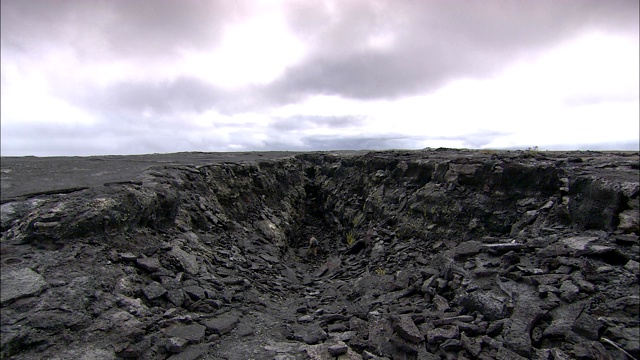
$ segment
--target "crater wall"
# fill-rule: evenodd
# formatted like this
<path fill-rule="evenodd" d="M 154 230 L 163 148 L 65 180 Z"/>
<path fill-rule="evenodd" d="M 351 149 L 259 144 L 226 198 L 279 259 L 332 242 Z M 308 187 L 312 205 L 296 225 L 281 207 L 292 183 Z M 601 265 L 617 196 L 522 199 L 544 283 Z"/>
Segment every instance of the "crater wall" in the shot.
<path fill-rule="evenodd" d="M 505 358 L 638 358 L 638 193 L 638 153 L 583 153 L 464 151 L 440 149 L 436 150 L 357 153 L 301 153 L 263 159 L 258 156 L 230 161 L 199 153 L 196 161 L 158 161 L 100 184 L 66 180 L 66 187 L 2 197 L 2 357 L 19 359 L 84 357 L 160 359 L 197 358 L 368 358 Z M 19 170 L 20 160 L 2 161 L 3 175 Z"/>

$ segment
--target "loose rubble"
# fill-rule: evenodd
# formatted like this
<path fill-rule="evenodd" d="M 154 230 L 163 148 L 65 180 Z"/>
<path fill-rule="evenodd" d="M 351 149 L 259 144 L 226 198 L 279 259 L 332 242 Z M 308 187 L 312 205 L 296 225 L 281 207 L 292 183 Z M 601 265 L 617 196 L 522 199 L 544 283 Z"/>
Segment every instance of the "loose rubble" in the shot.
<path fill-rule="evenodd" d="M 141 170 L 141 180 L 75 187 L 67 191 L 38 193 L 3 200 L 1 212 L 1 359 L 10 359 L 342 359 L 640 359 L 639 320 L 639 153 L 469 151 L 439 149 L 419 151 L 392 151 L 357 154 L 306 153 L 262 161 L 154 166 Z"/>

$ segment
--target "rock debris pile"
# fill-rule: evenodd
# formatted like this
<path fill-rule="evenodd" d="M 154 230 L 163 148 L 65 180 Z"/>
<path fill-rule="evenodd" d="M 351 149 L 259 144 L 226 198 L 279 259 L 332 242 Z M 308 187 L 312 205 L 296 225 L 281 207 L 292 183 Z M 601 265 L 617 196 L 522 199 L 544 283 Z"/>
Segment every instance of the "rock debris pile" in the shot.
<path fill-rule="evenodd" d="M 167 163 L 147 167 L 129 180 L 3 198 L 1 226 L 1 353 L 3 359 L 355 359 L 639 359 L 639 153 L 465 151 L 441 149 L 419 151 L 388 151 L 363 154 L 303 153 L 275 159 L 190 165 Z M 15 168 L 3 159 L 2 176 L 10 179 Z"/>

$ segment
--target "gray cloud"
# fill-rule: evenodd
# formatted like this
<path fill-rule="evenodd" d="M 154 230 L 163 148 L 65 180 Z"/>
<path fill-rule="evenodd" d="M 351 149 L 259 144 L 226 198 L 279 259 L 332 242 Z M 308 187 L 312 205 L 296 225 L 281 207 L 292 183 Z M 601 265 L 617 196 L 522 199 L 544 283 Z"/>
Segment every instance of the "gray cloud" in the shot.
<path fill-rule="evenodd" d="M 370 136 L 320 136 L 308 137 L 304 139 L 305 143 L 309 148 L 321 150 L 356 150 L 360 149 L 375 150 L 416 147 L 409 145 L 417 140 L 407 136 L 396 135 L 378 136 Z"/>
<path fill-rule="evenodd" d="M 96 95 L 113 105 L 122 105 L 126 109 L 144 105 L 160 111 L 175 111 L 177 106 L 185 106 L 185 111 L 215 108 L 224 113 L 262 109 L 321 94 L 363 99 L 395 98 L 432 90 L 454 78 L 488 76 L 519 57 L 526 56 L 541 47 L 556 43 L 586 29 L 606 29 L 638 34 L 638 2 L 622 0 L 600 1 L 595 0 L 567 1 L 540 0 L 514 3 L 510 1 L 470 2 L 460 0 L 400 1 L 333 0 L 324 2 L 286 2 L 284 8 L 288 25 L 308 47 L 309 52 L 303 61 L 291 67 L 273 83 L 231 91 L 222 91 L 195 79 L 175 79 L 170 82 L 132 82 L 116 84 Z M 185 49 L 215 48 L 225 25 L 242 20 L 250 11 L 251 1 L 186 1 L 70 0 L 59 2 L 44 0 L 2 0 L 1 5 L 1 28 L 2 46 L 18 53 L 33 54 L 50 45 L 71 47 L 80 58 L 107 58 L 157 61 L 176 57 Z M 388 40 L 387 48 L 366 45 L 372 41 L 383 41 Z"/>
<path fill-rule="evenodd" d="M 616 142 L 606 141 L 608 142 L 592 143 L 564 144 L 565 143 L 552 144 L 539 147 L 539 150 L 564 151 L 573 151 L 571 150 L 587 151 L 640 151 L 640 143 L 637 141 L 624 141 Z M 505 150 L 523 150 L 538 146 L 534 144 L 525 144 L 515 147 L 506 147 Z"/>
<path fill-rule="evenodd" d="M 584 31 L 592 29 L 604 29 L 623 32 L 638 36 L 638 3 L 634 1 L 539 1 L 515 2 L 502 1 L 484 2 L 444 1 L 417 2 L 401 1 L 359 1 L 335 2 L 333 10 L 317 8 L 316 3 L 304 3 L 290 9 L 289 18 L 291 26 L 302 34 L 315 47 L 306 61 L 292 68 L 273 86 L 273 93 L 289 101 L 312 94 L 326 94 L 368 99 L 397 97 L 432 90 L 451 79 L 471 76 L 484 78 L 519 57 L 525 57 L 542 47 L 552 45 Z M 365 46 L 373 35 L 386 36 L 396 39 L 387 50 Z"/>
<path fill-rule="evenodd" d="M 138 1 L 120 0 L 70 0 L 60 1 L 38 0 L 2 0 L 1 5 L 1 33 L 3 45 L 22 52 L 38 52 L 40 46 L 63 45 L 71 46 L 79 57 L 91 59 L 102 57 L 149 58 L 174 56 L 181 50 L 188 49 L 213 48 L 219 40 L 224 25 L 230 22 L 239 20 L 248 9 L 249 3 L 238 1 L 212 1 L 198 0 L 184 1 L 162 0 L 142 0 Z"/>
<path fill-rule="evenodd" d="M 227 144 L 224 134 L 218 134 L 215 128 L 203 129 L 193 124 L 189 117 L 179 115 L 150 117 L 148 118 L 120 113 L 107 113 L 94 124 L 74 123 L 67 124 L 54 121 L 24 124 L 2 123 L 2 156 L 21 155 L 77 155 L 161 153 L 192 150 L 213 151 L 223 150 Z"/>
<path fill-rule="evenodd" d="M 361 116 L 311 116 L 301 115 L 284 118 L 275 118 L 270 126 L 271 129 L 278 131 L 289 131 L 321 127 L 335 129 L 343 129 L 349 127 L 359 126 L 364 124 L 365 118 Z"/>
<path fill-rule="evenodd" d="M 456 136 L 415 136 L 397 133 L 379 134 L 363 132 L 359 134 L 341 135 L 308 135 L 301 137 L 299 143 L 295 144 L 287 133 L 279 138 L 275 135 L 270 137 L 262 146 L 252 149 L 257 150 L 271 149 L 278 150 L 352 150 L 366 149 L 371 150 L 396 149 L 414 149 L 423 148 L 425 143 L 429 146 L 429 143 L 437 144 L 449 142 L 453 144 L 461 144 L 465 147 L 472 148 L 480 148 L 496 139 L 509 134 L 505 132 L 483 130 L 475 133 Z"/>
<path fill-rule="evenodd" d="M 182 76 L 173 79 L 160 81 L 142 80 L 121 81 L 102 87 L 91 84 L 77 87 L 62 86 L 58 91 L 58 95 L 87 110 L 99 114 L 127 114 L 127 116 L 167 116 L 187 113 L 192 114 L 200 114 L 210 110 L 214 110 L 221 114 L 228 115 L 250 111 L 257 111 L 262 110 L 270 106 L 266 97 L 267 89 L 263 87 L 249 86 L 236 89 L 223 89 L 198 78 Z"/>
<path fill-rule="evenodd" d="M 118 79 L 99 85 L 94 80 L 56 72 L 55 58 L 44 56 L 52 48 L 77 59 L 79 66 L 116 63 L 128 72 L 151 64 L 150 69 L 165 69 L 180 63 L 185 51 L 208 51 L 218 46 L 226 26 L 239 23 L 252 13 L 252 0 L 187 1 L 165 0 L 1 0 L 0 5 L 0 35 L 2 50 L 2 91 L 12 88 L 7 79 L 17 72 L 19 80 L 43 66 L 43 81 L 52 94 L 89 114 L 97 123 L 89 125 L 69 125 L 50 123 L 20 124 L 3 120 L 3 152 L 8 141 L 21 153 L 42 154 L 46 151 L 57 154 L 126 153 L 222 149 L 230 143 L 248 150 L 282 149 L 303 150 L 414 148 L 428 140 L 460 142 L 470 147 L 481 147 L 504 135 L 496 132 L 482 132 L 451 137 L 418 137 L 399 134 L 371 134 L 366 128 L 367 116 L 296 116 L 274 119 L 266 128 L 256 129 L 233 121 L 233 115 L 249 112 L 262 114 L 280 105 L 293 104 L 308 97 L 320 94 L 367 100 L 387 100 L 431 92 L 449 81 L 467 77 L 486 79 L 516 60 L 538 55 L 541 51 L 586 32 L 622 33 L 638 39 L 638 0 L 584 0 L 486 1 L 438 0 L 429 1 L 375 0 L 284 1 L 283 6 L 288 27 L 307 46 L 305 56 L 271 83 L 232 89 L 219 88 L 197 77 L 157 75 L 158 80 L 132 72 L 130 81 Z M 637 102 L 637 88 L 632 95 L 627 88 L 602 91 L 596 85 L 594 93 L 574 93 L 561 100 L 570 106 L 615 101 Z M 363 134 L 353 135 L 295 137 L 296 131 L 317 128 L 339 130 L 361 126 Z M 204 135 L 192 121 L 193 116 L 212 110 L 231 117 L 211 124 L 212 131 Z M 232 132 L 216 137 L 215 130 L 223 127 Z M 40 64 L 42 58 L 52 63 Z M 262 60 L 250 59 L 257 65 Z"/>
<path fill-rule="evenodd" d="M 232 96 L 227 92 L 223 92 L 211 85 L 199 79 L 182 77 L 176 79 L 157 82 L 143 81 L 132 81 L 115 83 L 103 89 L 93 89 L 77 92 L 72 95 L 77 103 L 83 104 L 86 108 L 95 110 L 100 109 L 100 113 L 118 112 L 141 115 L 145 113 L 155 116 L 166 115 L 185 112 L 196 113 L 201 113 L 213 108 Z"/>

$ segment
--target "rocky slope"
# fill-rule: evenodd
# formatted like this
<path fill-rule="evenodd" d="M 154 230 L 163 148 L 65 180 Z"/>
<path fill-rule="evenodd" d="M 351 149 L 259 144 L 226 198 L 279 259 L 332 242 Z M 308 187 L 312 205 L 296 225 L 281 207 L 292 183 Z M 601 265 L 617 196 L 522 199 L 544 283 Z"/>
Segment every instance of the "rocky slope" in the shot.
<path fill-rule="evenodd" d="M 360 154 L 306 153 L 257 161 L 207 161 L 204 153 L 194 165 L 170 163 L 141 168 L 131 179 L 86 185 L 67 182 L 64 189 L 3 197 L 1 227 L 1 350 L 3 359 L 336 359 L 637 359 L 639 355 L 639 153 L 461 151 L 440 149 L 420 151 L 395 151 Z M 2 160 L 3 179 L 18 167 L 20 160 Z M 318 248 L 308 249 L 310 237 L 318 239 Z"/>

